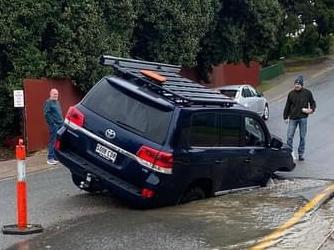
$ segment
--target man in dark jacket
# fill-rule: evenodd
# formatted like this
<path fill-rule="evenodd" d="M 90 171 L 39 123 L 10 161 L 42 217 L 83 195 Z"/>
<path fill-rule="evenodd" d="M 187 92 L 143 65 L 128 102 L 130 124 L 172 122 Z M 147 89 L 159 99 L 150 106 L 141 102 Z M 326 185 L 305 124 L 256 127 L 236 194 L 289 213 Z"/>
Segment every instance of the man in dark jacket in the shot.
<path fill-rule="evenodd" d="M 298 150 L 298 159 L 303 162 L 304 158 L 305 144 L 305 140 L 307 129 L 307 121 L 308 115 L 313 113 L 316 108 L 316 104 L 312 94 L 310 90 L 304 88 L 304 81 L 303 76 L 300 75 L 294 82 L 294 88 L 288 95 L 285 107 L 283 116 L 286 123 L 288 123 L 287 139 L 287 143 L 293 153 L 293 140 L 294 136 L 297 126 L 299 126 L 300 140 Z"/>
<path fill-rule="evenodd" d="M 48 164 L 53 165 L 58 163 L 55 156 L 54 150 L 56 139 L 56 134 L 58 129 L 59 129 L 63 122 L 63 118 L 61 108 L 58 99 L 59 94 L 57 89 L 54 88 L 50 90 L 50 98 L 45 101 L 43 110 L 45 119 L 48 125 L 49 133 L 48 151 L 47 162 Z"/>

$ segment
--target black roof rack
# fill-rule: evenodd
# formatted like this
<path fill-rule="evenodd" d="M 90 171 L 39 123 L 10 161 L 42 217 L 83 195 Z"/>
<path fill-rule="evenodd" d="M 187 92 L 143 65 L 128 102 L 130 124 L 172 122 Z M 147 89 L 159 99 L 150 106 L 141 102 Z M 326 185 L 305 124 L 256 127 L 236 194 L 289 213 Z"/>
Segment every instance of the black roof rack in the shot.
<path fill-rule="evenodd" d="M 181 76 L 179 73 L 182 66 L 152 62 L 108 56 L 107 54 L 100 57 L 100 64 L 107 66 L 111 66 L 116 70 L 116 74 L 121 76 L 121 77 L 141 86 L 145 85 L 147 87 L 151 90 L 163 96 L 170 101 L 177 104 L 191 105 L 196 104 L 215 104 L 228 107 L 233 106 L 236 102 L 214 90 L 208 88 L 200 84 Z M 151 71 L 166 79 L 163 83 L 156 81 L 140 72 L 143 70 Z"/>

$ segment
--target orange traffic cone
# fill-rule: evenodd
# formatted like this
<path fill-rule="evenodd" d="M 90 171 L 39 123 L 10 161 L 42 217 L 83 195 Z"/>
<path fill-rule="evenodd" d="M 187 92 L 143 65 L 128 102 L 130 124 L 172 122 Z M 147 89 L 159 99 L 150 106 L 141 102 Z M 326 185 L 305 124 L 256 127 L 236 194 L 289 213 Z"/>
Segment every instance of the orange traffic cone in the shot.
<path fill-rule="evenodd" d="M 28 234 L 39 233 L 43 231 L 42 225 L 36 224 L 27 224 L 27 190 L 26 177 L 25 162 L 26 152 L 24 144 L 22 139 L 19 140 L 19 145 L 16 146 L 17 171 L 17 186 L 16 184 L 17 192 L 17 225 L 5 225 L 2 230 L 3 234 L 10 234 L 23 235 Z"/>

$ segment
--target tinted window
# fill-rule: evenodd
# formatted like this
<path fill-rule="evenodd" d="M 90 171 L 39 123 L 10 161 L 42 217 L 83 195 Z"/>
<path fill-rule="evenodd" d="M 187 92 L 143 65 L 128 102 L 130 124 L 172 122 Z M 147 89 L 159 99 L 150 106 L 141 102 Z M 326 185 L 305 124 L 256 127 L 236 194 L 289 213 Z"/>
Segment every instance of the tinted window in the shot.
<path fill-rule="evenodd" d="M 253 118 L 249 117 L 245 117 L 245 145 L 248 146 L 265 146 L 265 135 L 263 130 L 261 126 L 258 121 Z"/>
<path fill-rule="evenodd" d="M 109 120 L 114 122 L 123 127 L 142 136 L 158 143 L 162 143 L 165 138 L 172 115 L 172 111 L 165 111 L 157 107 L 140 101 L 133 95 L 128 94 L 111 85 L 106 79 L 97 85 L 86 97 L 81 104 L 95 112 L 101 116 Z"/>
<path fill-rule="evenodd" d="M 222 114 L 221 117 L 221 146 L 240 146 L 241 123 L 241 117 L 238 115 Z"/>
<path fill-rule="evenodd" d="M 191 124 L 190 135 L 190 146 L 207 147 L 215 147 L 219 146 L 219 138 L 218 119 L 218 115 L 215 113 L 199 113 L 193 115 Z"/>
<path fill-rule="evenodd" d="M 253 96 L 257 96 L 258 94 L 256 90 L 254 88 L 250 87 L 247 89 L 249 89 L 252 95 Z"/>
<path fill-rule="evenodd" d="M 247 87 L 244 87 L 242 91 L 242 96 L 245 97 L 252 97 L 252 93 L 250 91 Z"/>
<path fill-rule="evenodd" d="M 235 98 L 237 93 L 237 90 L 220 90 L 221 93 L 231 98 Z"/>

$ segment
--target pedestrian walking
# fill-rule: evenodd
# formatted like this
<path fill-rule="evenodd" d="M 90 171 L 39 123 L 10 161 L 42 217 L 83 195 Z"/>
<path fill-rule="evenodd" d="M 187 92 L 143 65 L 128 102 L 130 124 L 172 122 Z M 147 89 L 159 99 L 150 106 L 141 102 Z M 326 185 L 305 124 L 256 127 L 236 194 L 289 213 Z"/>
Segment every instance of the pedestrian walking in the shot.
<path fill-rule="evenodd" d="M 45 119 L 47 123 L 49 132 L 48 150 L 47 163 L 47 164 L 54 165 L 58 163 L 54 152 L 57 132 L 58 128 L 59 129 L 63 122 L 63 118 L 61 109 L 60 104 L 58 100 L 59 94 L 57 89 L 54 88 L 50 90 L 50 98 L 45 101 L 43 110 Z"/>
<path fill-rule="evenodd" d="M 304 87 L 304 78 L 300 74 L 294 82 L 294 89 L 289 92 L 284 110 L 283 117 L 286 123 L 288 123 L 287 139 L 287 143 L 293 154 L 293 141 L 295 132 L 297 127 L 299 127 L 300 140 L 298 150 L 298 158 L 300 161 L 304 161 L 305 143 L 305 139 L 307 131 L 307 120 L 308 116 L 314 112 L 316 108 L 316 103 L 313 97 L 312 92 Z"/>

